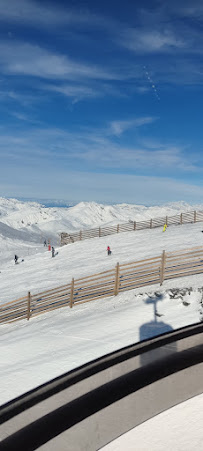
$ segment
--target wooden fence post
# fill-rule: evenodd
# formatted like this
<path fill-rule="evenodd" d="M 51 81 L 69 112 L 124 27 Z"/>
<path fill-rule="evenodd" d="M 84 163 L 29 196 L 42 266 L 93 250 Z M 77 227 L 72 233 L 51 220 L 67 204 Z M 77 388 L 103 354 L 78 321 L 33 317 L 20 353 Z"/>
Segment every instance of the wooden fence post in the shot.
<path fill-rule="evenodd" d="M 80 240 L 82 240 L 82 231 L 80 229 Z"/>
<path fill-rule="evenodd" d="M 180 217 L 180 223 L 182 226 L 183 222 L 183 214 L 181 212 Z"/>
<path fill-rule="evenodd" d="M 115 270 L 115 281 L 114 294 L 115 296 L 118 295 L 119 289 L 119 263 L 117 263 Z"/>
<path fill-rule="evenodd" d="M 117 233 L 119 233 L 119 223 L 117 226 Z"/>
<path fill-rule="evenodd" d="M 29 320 L 31 315 L 31 294 L 29 290 L 28 294 L 27 305 L 27 320 Z"/>
<path fill-rule="evenodd" d="M 198 212 L 194 211 L 194 224 L 197 220 L 197 213 Z"/>
<path fill-rule="evenodd" d="M 166 221 L 165 223 L 168 227 L 168 216 L 166 216 Z"/>
<path fill-rule="evenodd" d="M 74 307 L 73 306 L 74 300 L 73 296 L 74 298 L 74 278 L 72 278 L 71 286 L 70 299 L 70 308 Z"/>
<path fill-rule="evenodd" d="M 99 237 L 101 237 L 101 227 L 99 227 Z"/>
<path fill-rule="evenodd" d="M 152 218 L 150 221 L 150 228 L 152 228 Z"/>
<path fill-rule="evenodd" d="M 134 221 L 134 230 L 136 230 L 136 221 Z"/>
<path fill-rule="evenodd" d="M 165 265 L 166 261 L 166 254 L 164 249 L 163 252 L 161 256 L 161 260 L 160 273 L 160 285 L 162 285 L 164 280 Z"/>

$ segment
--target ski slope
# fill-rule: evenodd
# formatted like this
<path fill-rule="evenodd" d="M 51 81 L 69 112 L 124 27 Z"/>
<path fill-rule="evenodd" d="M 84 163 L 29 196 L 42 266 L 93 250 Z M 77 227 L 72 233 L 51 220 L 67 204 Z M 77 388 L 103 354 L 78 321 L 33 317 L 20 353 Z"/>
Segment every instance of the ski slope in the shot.
<path fill-rule="evenodd" d="M 28 322 L 26 320 L 0 326 L 0 343 L 1 351 L 0 368 L 1 404 L 61 374 L 100 356 L 148 337 L 200 321 L 202 317 L 202 275 L 166 281 L 162 287 L 158 285 L 126 292 L 114 297 L 90 302 L 73 308 L 63 308 L 32 319 Z M 177 226 L 170 226 L 164 234 L 161 228 L 120 234 L 78 242 L 62 247 L 56 247 L 58 254 L 55 258 L 51 258 L 51 253 L 43 246 L 44 230 L 44 224 L 57 243 L 58 230 L 69 231 L 64 225 L 64 221 L 79 229 L 84 223 L 89 227 L 99 225 L 97 212 L 105 210 L 104 219 L 118 223 L 122 213 L 131 218 L 137 220 L 136 209 L 140 219 L 153 216 L 146 207 L 126 206 L 115 206 L 114 213 L 117 209 L 117 216 L 113 218 L 109 212 L 110 206 L 86 205 L 82 204 L 66 209 L 48 209 L 48 218 L 40 220 L 43 207 L 37 204 L 19 205 L 18 201 L 7 201 L 3 209 L 0 202 L 1 221 L 5 226 L 1 235 L 1 258 L 0 277 L 1 283 L 0 302 L 3 303 L 25 295 L 29 289 L 33 293 L 70 282 L 72 277 L 78 278 L 114 267 L 117 262 L 122 263 L 133 261 L 160 254 L 163 250 L 170 251 L 203 245 L 202 223 Z M 173 207 L 153 207 L 154 214 L 164 216 L 171 209 L 183 211 L 182 203 Z M 16 252 L 23 261 L 18 265 L 14 264 L 13 256 Z M 31 225 L 20 227 L 20 217 L 26 223 L 28 216 Z M 112 256 L 107 256 L 106 250 L 108 244 L 112 250 Z M 183 290 L 178 294 L 171 291 L 175 287 Z M 23 237 L 30 236 L 30 242 Z M 23 231 L 27 235 L 18 235 Z M 192 287 L 192 292 L 185 289 Z"/>
<path fill-rule="evenodd" d="M 22 241 L 17 245 L 13 241 L 13 255 L 7 259 L 1 262 L 0 271 L 1 288 L 0 297 L 0 304 L 26 295 L 28 290 L 33 294 L 38 292 L 71 282 L 72 277 L 77 278 L 83 277 L 103 271 L 114 268 L 117 262 L 121 264 L 131 262 L 161 255 L 164 249 L 169 252 L 175 250 L 188 248 L 203 245 L 203 235 L 201 231 L 203 224 L 198 223 L 186 225 L 168 227 L 167 232 L 163 233 L 162 228 L 140 231 L 122 233 L 78 242 L 62 247 L 55 247 L 58 254 L 55 258 L 51 258 L 51 254 L 43 244 L 33 245 L 31 249 L 26 247 Z M 20 264 L 15 265 L 13 257 L 15 253 L 19 256 Z M 106 249 L 109 244 L 112 250 L 112 256 L 107 256 Z M 201 280 L 201 276 L 196 280 Z"/>

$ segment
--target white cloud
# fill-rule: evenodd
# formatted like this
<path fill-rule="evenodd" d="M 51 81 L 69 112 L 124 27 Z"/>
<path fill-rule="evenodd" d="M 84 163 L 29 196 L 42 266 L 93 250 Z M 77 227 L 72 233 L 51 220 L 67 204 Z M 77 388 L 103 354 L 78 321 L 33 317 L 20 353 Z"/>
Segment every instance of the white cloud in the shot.
<path fill-rule="evenodd" d="M 139 117 L 141 118 L 137 118 L 128 120 L 122 120 L 112 121 L 110 124 L 109 130 L 109 134 L 119 136 L 123 133 L 129 129 L 136 128 L 140 127 L 141 126 L 149 124 L 155 121 L 158 118 L 150 117 Z"/>
<path fill-rule="evenodd" d="M 89 86 L 79 85 L 73 85 L 69 84 L 65 85 L 49 85 L 47 84 L 43 86 L 43 90 L 44 89 L 64 95 L 64 96 L 72 99 L 73 103 L 75 103 L 81 100 L 88 98 L 93 98 L 98 97 L 102 95 L 102 90 L 97 90 Z"/>
<path fill-rule="evenodd" d="M 37 120 L 29 115 L 24 113 L 24 112 L 17 111 L 13 111 L 9 113 L 12 115 L 10 116 L 12 116 L 19 120 L 20 121 L 26 122 L 34 124 L 41 124 L 41 121 Z"/>
<path fill-rule="evenodd" d="M 83 80 L 81 81 L 87 84 L 79 84 L 81 83 L 73 84 L 72 82 L 68 83 L 50 84 L 48 82 L 43 84 L 38 84 L 38 88 L 44 91 L 48 91 L 57 93 L 62 95 L 72 100 L 72 105 L 82 100 L 86 99 L 102 97 L 108 95 L 108 96 L 123 97 L 127 98 L 127 94 L 121 92 L 121 88 L 120 90 L 111 83 L 103 82 L 99 80 L 92 80 L 88 85 L 88 80 Z"/>
<path fill-rule="evenodd" d="M 140 86 L 136 88 L 136 91 L 141 94 L 146 94 L 144 93 L 149 92 L 150 88 L 145 86 Z"/>
<path fill-rule="evenodd" d="M 142 65 L 130 61 L 126 64 L 111 64 L 111 67 L 106 67 L 79 60 L 75 60 L 69 57 L 65 54 L 61 54 L 54 51 L 48 50 L 39 46 L 19 41 L 13 41 L 9 40 L 0 42 L 0 64 L 2 74 L 12 74 L 20 76 L 32 76 L 49 80 L 65 80 L 72 83 L 72 88 L 64 87 L 54 88 L 65 95 L 75 99 L 77 101 L 83 98 L 94 97 L 110 93 L 117 90 L 117 95 L 121 95 L 115 85 L 110 88 L 101 86 L 101 82 L 111 82 L 118 81 L 125 82 L 129 80 L 134 81 L 134 84 L 125 84 L 125 91 L 121 87 L 120 91 L 129 94 L 136 91 L 142 93 L 149 89 L 149 86 L 138 86 L 147 81 L 144 76 Z M 183 39 L 175 37 L 172 32 L 152 31 L 147 31 L 121 28 L 121 32 L 117 31 L 120 37 L 116 39 L 120 46 L 125 47 L 136 52 L 146 52 L 151 53 L 168 52 L 167 64 L 158 60 L 155 65 L 150 63 L 149 66 L 153 67 L 154 82 L 177 84 L 189 84 L 202 83 L 202 63 L 200 59 L 193 59 L 185 56 L 188 48 Z M 190 40 L 187 34 L 187 41 L 194 41 L 195 45 L 190 44 L 189 50 L 195 52 L 202 51 L 201 41 L 192 32 Z M 184 55 L 174 59 L 174 54 L 170 51 L 174 45 L 174 49 L 184 51 Z M 96 81 L 100 83 L 100 87 L 96 86 L 90 86 L 86 87 L 85 81 Z M 83 86 L 78 89 L 78 96 L 76 92 L 76 87 L 73 83 L 82 82 Z"/>
<path fill-rule="evenodd" d="M 7 104 L 7 110 L 10 105 L 13 109 L 19 107 L 19 105 L 24 108 L 31 107 L 32 109 L 34 105 L 42 101 L 42 95 L 34 93 L 30 94 L 31 93 L 23 93 L 20 91 L 16 92 L 18 91 L 11 90 L 11 91 L 5 89 L 0 91 L 0 98 L 5 102 L 6 100 Z M 12 115 L 13 111 L 11 111 Z"/>
<path fill-rule="evenodd" d="M 66 79 L 70 80 L 81 79 L 89 79 L 108 80 L 119 79 L 119 75 L 116 74 L 92 64 L 87 64 L 75 62 L 67 56 L 51 52 L 38 46 L 20 42 L 12 43 L 8 42 L 0 42 L 0 62 L 3 72 L 19 75 L 27 75 L 50 79 Z"/>
<path fill-rule="evenodd" d="M 17 172 L 11 165 L 10 173 L 11 177 L 10 180 L 5 176 L 1 177 L 0 186 L 1 193 L 5 196 L 16 197 L 14 196 L 23 197 L 33 197 L 41 198 L 43 192 L 43 198 L 60 198 L 81 201 L 120 202 L 118 203 L 126 202 L 146 204 L 155 204 L 181 200 L 196 203 L 201 201 L 203 194 L 203 187 L 188 183 L 182 182 L 174 178 L 162 177 L 151 177 L 120 174 L 112 174 L 89 172 L 76 171 L 54 168 L 54 181 L 58 183 L 53 183 L 53 171 L 45 170 L 44 165 L 38 165 L 38 168 L 26 167 L 26 171 L 20 165 Z M 47 162 L 46 170 L 48 169 L 49 162 Z"/>
<path fill-rule="evenodd" d="M 26 114 L 18 112 L 12 112 L 11 114 L 18 119 L 23 121 L 27 121 L 29 122 L 30 120 Z"/>
<path fill-rule="evenodd" d="M 148 53 L 161 52 L 170 52 L 174 49 L 180 49 L 184 48 L 185 44 L 184 40 L 179 37 L 177 37 L 173 31 L 165 29 L 162 31 L 158 31 L 154 29 L 145 30 L 141 28 L 139 29 L 130 29 L 122 30 L 120 43 L 129 49 L 139 53 L 142 52 Z"/>
<path fill-rule="evenodd" d="M 102 201 L 106 198 L 106 201 L 141 203 L 147 204 L 157 202 L 162 202 L 183 200 L 190 201 L 196 201 L 200 200 L 203 194 L 203 188 L 189 183 L 182 182 L 174 178 L 171 179 L 166 177 L 151 177 L 119 174 L 91 173 L 78 172 L 69 173 L 68 182 L 65 179 L 65 172 L 61 179 L 61 180 L 65 187 L 67 183 L 68 185 L 66 193 L 73 193 L 76 199 Z M 75 188 L 71 192 L 71 187 Z"/>
<path fill-rule="evenodd" d="M 166 12 L 170 12 L 183 18 L 188 17 L 202 18 L 203 12 L 203 7 L 202 0 L 192 0 L 194 1 L 188 0 L 179 0 L 178 2 L 175 0 L 171 0 L 166 6 Z"/>
<path fill-rule="evenodd" d="M 0 128 L 0 149 L 1 183 L 3 195 L 11 195 L 26 196 L 39 197 L 43 189 L 43 197 L 65 197 L 78 200 L 105 200 L 123 202 L 142 202 L 146 203 L 159 201 L 176 200 L 196 200 L 203 192 L 203 188 L 199 188 L 191 183 L 183 182 L 176 180 L 195 170 L 195 175 L 202 170 L 202 160 L 201 155 L 196 155 L 196 164 L 193 163 L 194 157 L 186 154 L 181 149 L 174 146 L 164 147 L 159 143 L 156 148 L 154 143 L 152 143 L 153 150 L 145 148 L 127 147 L 116 144 L 114 139 L 110 137 L 104 129 L 99 131 L 79 129 L 75 133 L 57 129 L 32 128 L 22 131 L 9 129 L 7 134 Z M 15 193 L 10 189 L 17 184 Z M 120 174 L 115 174 L 118 169 Z M 147 174 L 157 175 L 153 177 Z M 53 183 L 53 177 L 57 183 Z"/>
<path fill-rule="evenodd" d="M 48 6 L 42 3 L 44 2 L 36 2 L 29 0 L 10 0 L 9 2 L 6 0 L 0 0 L 0 21 L 7 21 L 10 23 L 29 25 L 34 26 L 38 28 L 43 26 L 48 28 L 52 26 L 60 26 L 73 24 L 94 23 L 95 18 L 93 14 L 91 14 L 85 9 L 64 8 L 60 5 L 55 6 L 49 2 Z"/>
<path fill-rule="evenodd" d="M 83 130 L 78 129 L 76 133 L 55 129 L 43 129 L 38 127 L 34 129 L 12 132 L 11 130 L 6 134 L 0 130 L 0 147 L 2 150 L 0 155 L 1 159 L 7 158 L 11 158 L 15 161 L 21 161 L 23 166 L 25 164 L 37 164 L 47 160 L 54 165 L 56 161 L 60 166 L 83 167 L 84 170 L 102 170 L 115 171 L 119 169 L 121 173 L 125 173 L 129 171 L 145 174 L 152 173 L 165 175 L 178 173 L 181 174 L 202 171 L 202 159 L 200 155 L 192 156 L 185 154 L 183 150 L 174 146 L 167 147 L 167 146 L 151 150 L 140 147 L 119 145 L 114 139 L 110 139 L 107 131 Z"/>

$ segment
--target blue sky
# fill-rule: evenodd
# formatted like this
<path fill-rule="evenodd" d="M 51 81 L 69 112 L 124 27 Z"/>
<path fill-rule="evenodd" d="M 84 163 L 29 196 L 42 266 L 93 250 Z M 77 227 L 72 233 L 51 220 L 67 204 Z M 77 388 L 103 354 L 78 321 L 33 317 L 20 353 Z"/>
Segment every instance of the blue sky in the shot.
<path fill-rule="evenodd" d="M 0 119 L 0 195 L 6 197 L 46 198 L 105 202 L 156 203 L 182 200 L 190 202 L 201 202 L 203 193 L 202 171 L 203 113 L 203 5 L 202 0 L 138 1 L 60 1 L 0 0 Z"/>

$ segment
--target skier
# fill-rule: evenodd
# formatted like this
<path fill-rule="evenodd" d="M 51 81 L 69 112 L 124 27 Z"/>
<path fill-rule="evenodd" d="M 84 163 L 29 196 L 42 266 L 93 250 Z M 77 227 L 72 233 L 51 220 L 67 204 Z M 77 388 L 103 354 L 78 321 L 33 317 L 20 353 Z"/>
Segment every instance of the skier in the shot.
<path fill-rule="evenodd" d="M 53 246 L 52 247 L 52 257 L 55 257 L 55 250 Z"/>
<path fill-rule="evenodd" d="M 46 238 L 44 241 L 44 245 L 46 248 L 47 245 Z"/>
<path fill-rule="evenodd" d="M 18 256 L 16 254 L 14 258 L 15 264 L 17 264 L 18 260 Z"/>
<path fill-rule="evenodd" d="M 164 224 L 163 231 L 164 232 L 165 232 L 167 228 L 167 224 Z"/>
<path fill-rule="evenodd" d="M 107 254 L 110 255 L 111 255 L 110 245 L 109 247 L 108 245 L 107 250 Z"/>

